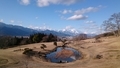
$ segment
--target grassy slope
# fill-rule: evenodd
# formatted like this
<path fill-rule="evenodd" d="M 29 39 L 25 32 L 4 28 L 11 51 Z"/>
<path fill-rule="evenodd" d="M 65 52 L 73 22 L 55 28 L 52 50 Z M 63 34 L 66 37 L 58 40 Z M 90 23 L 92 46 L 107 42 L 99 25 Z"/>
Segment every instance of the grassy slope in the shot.
<path fill-rule="evenodd" d="M 0 68 L 6 68 L 4 67 L 9 68 L 25 68 L 27 64 L 28 66 L 28 68 L 119 68 L 120 66 L 120 37 L 111 37 L 107 38 L 101 38 L 101 40 L 105 40 L 103 42 L 99 43 L 91 43 L 95 40 L 94 39 L 90 39 L 82 41 L 85 43 L 79 42 L 70 44 L 69 46 L 77 49 L 82 52 L 83 56 L 83 58 L 74 62 L 62 64 L 50 63 L 42 61 L 42 59 L 34 58 L 33 59 L 29 58 L 28 58 L 22 54 L 23 51 L 12 52 L 14 51 L 14 50 L 22 48 L 26 48 L 27 47 L 32 48 L 36 47 L 35 50 L 38 50 L 43 51 L 40 48 L 40 47 L 42 43 L 26 45 L 18 47 L 11 48 L 3 50 L 0 50 L 0 59 L 6 59 L 9 61 L 7 62 L 4 61 L 0 62 Z M 46 49 L 50 50 L 54 48 L 55 46 L 52 45 L 52 43 L 44 43 L 46 44 L 48 48 Z M 103 55 L 103 58 L 99 59 L 95 59 L 96 55 Z M 61 45 L 61 43 L 58 44 Z"/>

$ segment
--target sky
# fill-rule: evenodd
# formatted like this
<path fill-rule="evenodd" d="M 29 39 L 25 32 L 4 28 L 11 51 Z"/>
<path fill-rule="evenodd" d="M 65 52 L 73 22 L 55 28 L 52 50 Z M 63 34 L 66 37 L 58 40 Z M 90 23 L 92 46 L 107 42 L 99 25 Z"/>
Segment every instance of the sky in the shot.
<path fill-rule="evenodd" d="M 120 0 L 0 0 L 0 22 L 5 22 L 3 23 L 9 24 L 18 25 L 30 28 L 39 29 L 43 29 L 60 30 L 74 30 L 79 31 L 85 33 L 90 33 L 92 34 L 97 33 L 101 33 L 103 32 L 101 28 L 102 28 L 101 24 L 102 26 L 103 21 L 107 20 L 112 14 L 120 12 L 120 7 L 119 9 L 120 4 Z"/>

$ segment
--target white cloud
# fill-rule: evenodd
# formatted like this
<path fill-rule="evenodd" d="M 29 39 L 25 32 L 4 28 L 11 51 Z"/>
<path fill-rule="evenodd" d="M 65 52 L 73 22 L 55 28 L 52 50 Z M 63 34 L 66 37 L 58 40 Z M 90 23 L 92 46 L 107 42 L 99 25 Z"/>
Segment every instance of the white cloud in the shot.
<path fill-rule="evenodd" d="M 66 14 L 69 12 L 66 10 L 65 10 L 61 13 Z"/>
<path fill-rule="evenodd" d="M 80 10 L 76 10 L 74 14 L 79 15 L 79 14 L 83 14 L 91 12 L 95 12 L 99 10 L 99 7 L 87 7 L 89 8 L 84 8 Z"/>
<path fill-rule="evenodd" d="M 86 25 L 85 24 L 83 28 L 81 28 L 82 32 L 89 34 L 99 34 L 103 33 L 103 32 L 102 28 L 98 25 L 97 24 L 95 21 L 85 21 Z"/>
<path fill-rule="evenodd" d="M 37 0 L 37 5 L 40 7 L 49 6 L 49 0 Z"/>
<path fill-rule="evenodd" d="M 88 24 L 92 24 L 96 22 L 92 21 L 87 21 L 84 23 Z"/>
<path fill-rule="evenodd" d="M 35 19 L 38 19 L 38 17 L 35 17 Z"/>
<path fill-rule="evenodd" d="M 93 21 L 87 21 L 84 23 L 88 24 L 89 27 L 90 25 L 89 29 L 98 29 L 99 28 L 97 24 Z"/>
<path fill-rule="evenodd" d="M 66 10 L 66 9 L 62 11 L 59 11 L 63 14 L 72 13 L 72 10 Z"/>
<path fill-rule="evenodd" d="M 65 20 L 67 19 L 63 16 L 59 16 L 62 17 L 60 18 Z"/>
<path fill-rule="evenodd" d="M 63 4 L 68 5 L 76 3 L 76 2 L 80 0 L 37 0 L 37 4 L 39 7 L 43 7 L 48 6 L 51 4 Z"/>
<path fill-rule="evenodd" d="M 70 17 L 66 20 L 83 20 L 87 18 L 89 16 L 78 15 L 74 15 Z"/>
<path fill-rule="evenodd" d="M 86 22 L 87 26 L 86 28 L 89 29 L 98 29 L 98 25 L 93 21 L 86 21 L 85 24 Z M 88 28 L 88 26 L 89 26 L 89 27 Z"/>
<path fill-rule="evenodd" d="M 26 5 L 30 4 L 30 0 L 19 0 L 21 4 Z"/>
<path fill-rule="evenodd" d="M 75 29 L 71 26 L 66 26 L 64 30 L 63 28 L 63 32 L 65 30 L 70 30 L 73 29 L 71 30 Z"/>
<path fill-rule="evenodd" d="M 58 1 L 59 4 L 63 4 L 68 5 L 76 3 L 76 2 L 80 0 L 55 0 Z"/>
<path fill-rule="evenodd" d="M 35 0 L 37 4 L 39 7 L 43 7 L 48 6 L 52 4 L 58 4 L 56 5 L 60 4 L 65 5 L 70 5 L 80 1 L 83 1 L 81 0 Z M 29 2 L 33 0 L 17 0 L 21 3 L 19 4 L 25 5 L 29 5 L 31 3 Z"/>
<path fill-rule="evenodd" d="M 10 20 L 11 24 L 12 23 L 16 22 L 14 20 Z"/>
<path fill-rule="evenodd" d="M 3 22 L 3 19 L 0 19 L 0 22 Z"/>
<path fill-rule="evenodd" d="M 84 14 L 92 12 L 95 12 L 99 10 L 100 9 L 99 5 L 98 7 L 94 7 L 82 8 L 84 9 L 74 11 L 74 15 L 68 18 L 68 20 L 82 20 L 87 18 L 89 17 L 84 15 Z"/>
<path fill-rule="evenodd" d="M 85 14 L 98 11 L 100 9 L 104 6 L 100 5 L 97 7 L 90 7 L 77 10 L 72 11 L 74 10 L 66 10 L 66 9 L 62 11 L 57 11 L 63 14 L 71 14 L 73 15 L 65 19 L 68 20 L 80 20 L 87 19 L 89 17 L 85 15 Z"/>

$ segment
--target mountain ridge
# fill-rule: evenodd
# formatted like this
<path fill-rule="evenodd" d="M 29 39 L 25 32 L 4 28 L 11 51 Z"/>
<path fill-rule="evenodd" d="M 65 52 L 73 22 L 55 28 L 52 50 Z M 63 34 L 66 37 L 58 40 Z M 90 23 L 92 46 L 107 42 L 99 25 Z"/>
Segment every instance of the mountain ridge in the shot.
<path fill-rule="evenodd" d="M 0 22 L 0 36 L 6 35 L 15 36 L 28 36 L 34 33 L 39 33 L 37 32 L 48 34 L 52 33 L 53 34 L 59 36 L 71 36 L 69 34 L 65 34 L 61 32 L 59 32 L 52 30 L 37 30 L 25 27 L 16 25 L 6 24 L 2 22 Z"/>
<path fill-rule="evenodd" d="M 50 34 L 51 33 L 54 35 L 62 37 L 71 36 L 75 36 L 80 34 L 84 34 L 82 32 L 75 30 L 77 29 L 71 28 L 66 28 L 62 30 L 58 30 L 57 32 L 57 30 L 47 29 L 37 29 L 29 28 L 21 26 L 9 24 L 6 24 L 2 22 L 0 22 L 0 36 L 6 35 L 15 36 L 30 36 L 32 34 L 41 32 L 40 33 Z M 87 34 L 89 36 L 93 34 Z"/>

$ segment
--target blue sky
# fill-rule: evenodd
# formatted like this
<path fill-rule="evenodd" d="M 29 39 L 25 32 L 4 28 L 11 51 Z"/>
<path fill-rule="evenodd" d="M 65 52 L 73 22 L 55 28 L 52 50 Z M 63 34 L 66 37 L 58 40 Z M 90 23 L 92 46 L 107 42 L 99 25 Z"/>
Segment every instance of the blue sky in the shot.
<path fill-rule="evenodd" d="M 103 21 L 108 19 L 113 13 L 117 13 L 120 12 L 120 7 L 119 9 L 120 4 L 120 0 L 0 0 L 0 22 L 3 22 L 9 24 L 18 25 L 31 28 L 46 28 L 56 30 L 75 30 L 80 31 L 86 33 L 100 33 L 101 31 L 101 25 L 103 22 Z"/>

